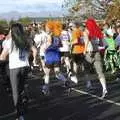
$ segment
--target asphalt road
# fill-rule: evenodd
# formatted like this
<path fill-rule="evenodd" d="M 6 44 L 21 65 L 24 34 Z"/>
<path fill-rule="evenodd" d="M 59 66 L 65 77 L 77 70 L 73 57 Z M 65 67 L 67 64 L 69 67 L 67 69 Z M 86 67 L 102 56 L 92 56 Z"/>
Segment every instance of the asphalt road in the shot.
<path fill-rule="evenodd" d="M 80 74 L 79 77 L 79 84 L 76 86 L 73 85 L 73 88 L 70 93 L 69 93 L 68 89 L 64 88 L 61 83 L 57 81 L 52 78 L 51 83 L 51 93 L 49 97 L 46 97 L 41 94 L 40 86 L 43 84 L 42 75 L 34 71 L 32 77 L 28 78 L 29 90 L 29 98 L 28 112 L 25 116 L 25 120 L 120 120 L 120 81 L 110 80 L 112 81 L 107 81 L 108 90 L 108 94 L 106 98 L 104 99 L 100 99 L 99 96 L 101 96 L 101 86 L 98 80 L 94 80 L 97 78 L 93 76 L 92 85 L 93 85 L 93 89 L 87 92 L 86 93 L 84 78 L 80 77 Z M 0 86 L 0 120 L 15 120 L 15 114 L 13 104 L 12 97 L 4 88 L 4 86 Z"/>

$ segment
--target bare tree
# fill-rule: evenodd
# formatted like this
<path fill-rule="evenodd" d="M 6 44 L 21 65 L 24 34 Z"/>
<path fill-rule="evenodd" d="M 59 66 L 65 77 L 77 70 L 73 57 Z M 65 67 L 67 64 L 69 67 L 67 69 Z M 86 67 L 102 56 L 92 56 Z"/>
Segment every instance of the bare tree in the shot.
<path fill-rule="evenodd" d="M 108 10 L 107 8 L 106 20 L 110 22 L 110 21 L 119 20 L 120 20 L 120 0 L 113 0 L 112 3 L 111 5 L 110 3 Z"/>
<path fill-rule="evenodd" d="M 83 16 L 89 15 L 97 17 L 98 17 L 102 16 L 101 17 L 106 14 L 107 8 L 109 4 L 112 0 L 64 0 L 64 7 L 68 8 L 70 12 L 74 14 L 78 13 L 82 13 L 78 15 L 85 15 Z"/>

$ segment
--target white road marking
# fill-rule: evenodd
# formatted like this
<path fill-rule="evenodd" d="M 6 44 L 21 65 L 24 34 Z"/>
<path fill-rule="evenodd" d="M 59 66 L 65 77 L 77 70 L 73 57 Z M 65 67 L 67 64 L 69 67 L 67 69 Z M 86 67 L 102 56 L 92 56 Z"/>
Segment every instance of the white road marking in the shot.
<path fill-rule="evenodd" d="M 1 119 L 8 117 L 9 117 L 16 114 L 17 112 L 16 111 L 11 113 L 10 113 L 0 116 L 0 120 Z"/>
<path fill-rule="evenodd" d="M 108 103 L 113 104 L 117 106 L 120 106 L 120 103 L 107 99 L 99 97 L 100 96 L 94 95 L 92 94 L 84 91 L 73 88 L 70 89 L 78 93 L 91 96 L 91 97 L 96 98 L 100 100 L 102 100 Z"/>
<path fill-rule="evenodd" d="M 76 92 L 80 94 L 88 95 L 94 98 L 96 98 L 100 100 L 104 101 L 110 104 L 113 104 L 119 107 L 120 107 L 120 103 L 118 102 L 117 102 L 107 99 L 104 98 L 104 99 L 96 95 L 94 95 L 90 93 L 80 90 L 73 88 L 71 88 L 71 90 Z M 1 119 L 8 117 L 9 117 L 16 114 L 16 112 L 14 112 L 0 116 L 0 120 Z M 31 107 L 27 107 L 30 108 L 35 107 L 39 105 L 38 104 Z"/>

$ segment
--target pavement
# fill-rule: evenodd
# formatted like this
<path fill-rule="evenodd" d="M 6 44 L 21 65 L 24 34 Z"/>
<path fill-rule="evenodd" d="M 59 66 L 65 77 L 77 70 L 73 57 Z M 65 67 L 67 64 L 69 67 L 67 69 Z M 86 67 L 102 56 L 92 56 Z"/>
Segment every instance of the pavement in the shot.
<path fill-rule="evenodd" d="M 64 88 L 61 82 L 54 79 L 54 77 L 51 78 L 51 86 L 50 90 L 51 92 L 50 96 L 45 97 L 47 96 L 42 95 L 41 90 L 41 86 L 43 83 L 42 74 L 35 70 L 28 80 L 29 90 L 29 97 L 28 112 L 25 116 L 25 120 L 120 120 L 120 81 L 110 80 L 107 81 L 108 91 L 108 93 L 105 99 L 100 99 L 102 89 L 100 83 L 97 79 L 95 75 L 92 75 L 91 79 L 92 83 L 93 89 L 89 90 L 90 91 L 86 90 L 85 84 L 84 77 L 78 76 L 79 80 L 78 86 L 73 84 L 71 91 L 69 91 L 69 89 Z M 1 84 L 0 89 L 0 120 L 15 120 L 15 113 L 11 94 L 7 92 L 5 88 Z M 111 74 L 107 74 L 107 78 L 111 78 Z"/>

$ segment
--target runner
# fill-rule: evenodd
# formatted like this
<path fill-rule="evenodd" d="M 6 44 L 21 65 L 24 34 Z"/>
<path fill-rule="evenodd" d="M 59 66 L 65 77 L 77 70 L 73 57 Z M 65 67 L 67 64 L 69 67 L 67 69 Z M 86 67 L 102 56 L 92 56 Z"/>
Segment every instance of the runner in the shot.
<path fill-rule="evenodd" d="M 43 24 L 40 29 L 38 33 L 36 34 L 34 39 L 36 46 L 37 47 L 40 58 L 41 66 L 40 67 L 40 71 L 44 70 L 42 71 L 44 71 L 45 66 L 44 59 L 45 49 L 47 45 L 47 33 L 45 31 L 45 25 Z"/>
<path fill-rule="evenodd" d="M 81 30 L 80 29 L 80 24 L 77 22 L 73 25 L 72 30 L 73 28 L 72 35 L 72 41 L 71 42 L 72 46 L 72 50 L 71 51 L 73 63 L 73 70 L 76 75 L 78 72 L 78 66 L 81 65 L 82 65 L 84 58 L 83 54 L 84 48 L 84 43 L 82 39 L 80 38 L 82 38 L 82 34 L 83 34 Z"/>
<path fill-rule="evenodd" d="M 112 29 L 108 29 L 106 32 L 106 39 L 105 37 L 106 48 L 104 57 L 104 61 L 106 68 L 106 70 L 110 69 L 112 74 L 116 72 L 117 68 L 119 68 L 120 64 L 118 58 L 117 52 L 116 48 L 117 48 L 115 41 L 113 38 L 113 34 Z"/>
<path fill-rule="evenodd" d="M 98 75 L 98 77 L 102 86 L 103 90 L 102 91 L 102 98 L 104 98 L 105 97 L 107 93 L 106 82 L 105 77 L 103 73 L 102 68 L 101 58 L 98 47 L 101 43 L 102 44 L 103 35 L 102 34 L 94 19 L 90 18 L 85 22 L 85 28 L 86 26 L 84 33 L 85 48 L 84 52 L 85 58 L 87 61 L 88 62 L 94 65 L 96 71 Z"/>
<path fill-rule="evenodd" d="M 77 78 L 72 72 L 71 68 L 70 53 L 71 46 L 70 43 L 70 36 L 68 30 L 67 32 L 67 28 L 66 24 L 63 24 L 62 30 L 63 29 L 61 33 L 60 38 L 62 46 L 62 47 L 59 48 L 61 56 L 61 61 L 62 63 L 65 62 L 65 65 L 67 69 L 67 74 L 69 79 L 75 83 L 79 82 L 78 81 Z"/>
<path fill-rule="evenodd" d="M 5 60 L 8 54 L 9 56 L 9 62 L 10 76 L 10 80 L 12 88 L 12 92 L 13 96 L 14 106 L 16 107 L 17 111 L 17 120 L 24 120 L 24 111 L 23 98 L 24 88 L 25 78 L 26 78 L 29 65 L 28 58 L 28 51 L 31 50 L 33 51 L 34 62 L 36 59 L 36 50 L 34 46 L 32 44 L 28 43 L 27 38 L 25 38 L 24 30 L 22 25 L 18 23 L 16 23 L 11 25 L 9 35 L 7 36 L 9 36 L 4 45 L 3 51 L 2 52 L 0 56 L 0 60 Z"/>
<path fill-rule="evenodd" d="M 44 81 L 45 79 L 45 84 L 42 89 L 42 90 L 45 95 L 49 95 L 49 87 L 50 71 L 52 69 L 54 69 L 55 74 L 57 79 L 59 80 L 63 80 L 61 81 L 66 82 L 66 78 L 64 76 L 60 71 L 60 61 L 61 63 L 60 54 L 59 48 L 61 45 L 60 36 L 62 28 L 62 26 L 60 22 L 58 21 L 48 21 L 46 24 L 46 31 L 48 35 L 47 39 L 47 43 L 46 46 L 44 59 L 45 63 L 45 67 L 44 70 L 45 74 Z"/>

